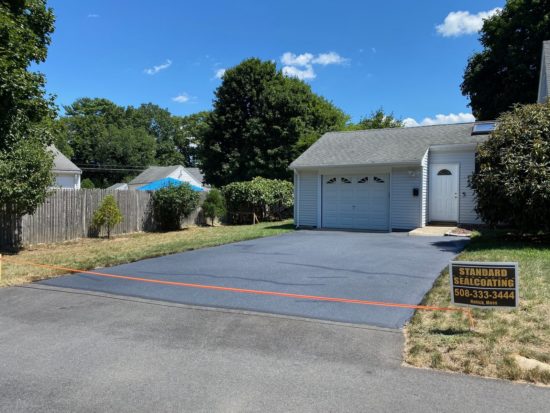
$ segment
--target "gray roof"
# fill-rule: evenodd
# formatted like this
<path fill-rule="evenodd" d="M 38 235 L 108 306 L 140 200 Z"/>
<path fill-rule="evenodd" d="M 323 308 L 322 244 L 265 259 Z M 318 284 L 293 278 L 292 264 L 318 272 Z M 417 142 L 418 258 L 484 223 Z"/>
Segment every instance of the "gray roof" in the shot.
<path fill-rule="evenodd" d="M 128 184 L 124 183 L 117 183 L 105 189 L 112 190 L 127 190 L 128 188 Z"/>
<path fill-rule="evenodd" d="M 197 168 L 186 167 L 185 169 L 197 182 L 202 184 L 204 179 L 204 176 L 201 171 Z"/>
<path fill-rule="evenodd" d="M 57 149 L 54 145 L 49 145 L 48 150 L 52 152 L 54 156 L 54 163 L 53 172 L 65 172 L 78 173 L 79 175 L 83 171 L 79 168 L 71 161 Z"/>
<path fill-rule="evenodd" d="M 330 132 L 325 134 L 290 165 L 290 168 L 366 165 L 399 164 L 420 164 L 425 153 L 431 145 L 476 144 L 486 141 L 488 135 L 472 135 L 472 128 L 475 123 L 465 123 L 461 124 L 440 125 L 400 128 L 392 128 L 345 132 Z"/>
<path fill-rule="evenodd" d="M 152 166 L 148 168 L 133 179 L 129 183 L 129 185 L 145 184 L 153 182 L 166 177 L 182 166 L 179 165 L 174 165 L 170 166 L 163 166 L 165 167 L 157 166 Z"/>

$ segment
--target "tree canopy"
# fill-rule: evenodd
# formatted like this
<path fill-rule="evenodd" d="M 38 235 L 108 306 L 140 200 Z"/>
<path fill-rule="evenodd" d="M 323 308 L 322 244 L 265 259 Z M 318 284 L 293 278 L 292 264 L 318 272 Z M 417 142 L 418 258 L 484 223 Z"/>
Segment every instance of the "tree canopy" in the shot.
<path fill-rule="evenodd" d="M 199 154 L 207 182 L 216 186 L 221 186 L 231 182 L 248 180 L 258 176 L 269 178 L 289 179 L 288 165 L 300 152 L 304 146 L 309 144 L 325 132 L 344 128 L 348 118 L 343 112 L 325 99 L 313 93 L 309 85 L 297 79 L 286 77 L 276 67 L 275 63 L 251 58 L 226 71 L 222 83 L 215 93 L 214 107 L 207 120 L 208 126 L 203 136 Z"/>
<path fill-rule="evenodd" d="M 54 26 L 54 16 L 52 10 L 46 7 L 46 0 L 0 0 L 0 205 L 5 204 L 16 214 L 31 213 L 46 197 L 48 188 L 52 181 L 51 169 L 53 164 L 53 155 L 45 150 L 52 138 L 48 131 L 47 124 L 55 115 L 55 109 L 52 98 L 45 98 L 45 77 L 40 73 L 28 70 L 31 64 L 45 61 Z"/>
<path fill-rule="evenodd" d="M 375 111 L 371 112 L 369 116 L 362 117 L 359 122 L 355 124 L 351 123 L 348 125 L 347 130 L 358 130 L 377 129 L 388 128 L 405 127 L 402 121 L 394 117 L 393 113 L 386 114 L 382 107 Z"/>
<path fill-rule="evenodd" d="M 480 41 L 484 49 L 472 55 L 469 59 L 461 86 L 462 94 L 470 99 L 470 106 L 475 117 L 480 120 L 496 119 L 501 113 L 511 109 L 515 103 L 532 103 L 536 101 L 540 68 L 542 41 L 550 39 L 550 0 L 508 0 L 502 11 L 485 20 L 481 32 Z"/>
<path fill-rule="evenodd" d="M 200 134 L 206 122 L 204 112 L 186 117 L 173 116 L 169 111 L 151 103 L 143 104 L 138 107 L 121 107 L 106 99 L 96 98 L 82 98 L 65 107 L 65 115 L 56 122 L 53 128 L 55 135 L 55 142 L 59 149 L 71 158 L 76 164 L 97 167 L 95 171 L 85 170 L 85 176 L 91 179 L 96 186 L 106 186 L 128 178 L 136 173 L 131 169 L 153 165 L 175 165 L 194 166 L 196 155 L 196 135 Z"/>

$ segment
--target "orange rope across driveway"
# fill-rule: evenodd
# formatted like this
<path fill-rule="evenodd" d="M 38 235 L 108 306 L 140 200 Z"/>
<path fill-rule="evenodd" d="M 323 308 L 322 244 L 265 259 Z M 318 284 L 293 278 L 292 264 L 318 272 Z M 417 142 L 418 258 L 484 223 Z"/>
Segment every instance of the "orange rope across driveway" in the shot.
<path fill-rule="evenodd" d="M 402 308 L 433 311 L 456 311 L 466 313 L 470 322 L 470 327 L 473 327 L 473 317 L 470 308 L 428 306 L 365 300 L 323 296 L 310 295 L 272 291 L 248 289 L 203 284 L 179 282 L 180 281 L 169 281 L 131 276 L 109 274 L 95 271 L 73 269 L 67 267 L 36 263 L 27 261 L 13 260 L 0 257 L 0 261 L 4 261 L 18 265 L 24 265 L 61 270 L 73 273 L 82 273 L 110 278 L 164 285 L 193 288 L 211 290 L 260 295 L 284 297 L 317 301 L 334 302 L 385 307 Z"/>

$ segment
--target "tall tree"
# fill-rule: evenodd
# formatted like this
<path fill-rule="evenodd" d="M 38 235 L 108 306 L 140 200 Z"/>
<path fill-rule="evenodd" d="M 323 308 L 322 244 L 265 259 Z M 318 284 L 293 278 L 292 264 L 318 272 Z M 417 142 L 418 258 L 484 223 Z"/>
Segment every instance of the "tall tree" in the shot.
<path fill-rule="evenodd" d="M 342 111 L 323 98 L 313 93 L 309 85 L 297 79 L 285 77 L 276 67 L 274 63 L 253 58 L 244 61 L 235 67 L 226 71 L 222 83 L 215 93 L 214 107 L 208 119 L 208 128 L 203 137 L 200 148 L 200 160 L 207 182 L 216 186 L 220 186 L 233 181 L 246 180 L 259 176 L 270 178 L 291 178 L 287 166 L 297 155 L 304 140 L 311 141 L 326 131 L 344 128 L 348 118 Z"/>
<path fill-rule="evenodd" d="M 485 20 L 481 32 L 480 41 L 483 46 L 483 50 L 472 55 L 469 59 L 461 86 L 462 94 L 470 99 L 470 106 L 475 117 L 481 120 L 494 119 L 517 103 L 532 103 L 536 101 L 542 42 L 550 38 L 550 0 L 508 0 L 502 11 Z"/>
<path fill-rule="evenodd" d="M 81 98 L 65 108 L 65 116 L 59 120 L 60 125 L 54 129 L 65 136 L 56 137 L 56 142 L 65 140 L 73 152 L 72 160 L 77 164 L 81 164 L 98 167 L 96 171 L 85 171 L 85 177 L 90 178 L 96 186 L 103 187 L 125 179 L 128 175 L 132 175 L 132 171 L 126 170 L 135 167 L 144 167 L 155 163 L 156 145 L 155 138 L 146 127 L 143 122 L 138 122 L 135 116 L 129 116 L 125 108 L 121 107 L 106 99 Z"/>
<path fill-rule="evenodd" d="M 349 124 L 346 130 L 356 130 L 377 129 L 390 128 L 405 127 L 402 121 L 394 117 L 393 113 L 386 114 L 381 106 L 380 108 L 373 112 L 368 116 L 363 117 L 357 124 Z"/>
<path fill-rule="evenodd" d="M 52 183 L 51 169 L 53 164 L 53 157 L 46 149 L 52 138 L 47 128 L 48 123 L 55 115 L 55 109 L 52 98 L 45 98 L 45 77 L 41 73 L 29 71 L 30 63 L 39 63 L 45 61 L 54 26 L 54 16 L 52 10 L 46 7 L 46 0 L 0 0 L 0 205 L 5 204 L 15 213 L 20 214 L 31 213 L 46 198 L 48 186 Z"/>

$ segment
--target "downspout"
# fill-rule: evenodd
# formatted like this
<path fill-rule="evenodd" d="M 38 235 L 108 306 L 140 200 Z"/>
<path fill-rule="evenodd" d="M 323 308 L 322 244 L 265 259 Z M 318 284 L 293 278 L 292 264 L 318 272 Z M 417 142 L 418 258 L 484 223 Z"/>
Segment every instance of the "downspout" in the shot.
<path fill-rule="evenodd" d="M 299 173 L 297 169 L 294 170 L 295 173 L 296 181 L 296 195 L 295 200 L 296 206 L 295 227 L 299 228 L 300 207 L 300 201 L 299 203 L 300 195 L 300 177 Z"/>

